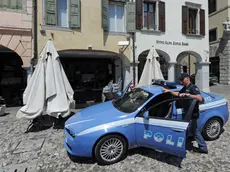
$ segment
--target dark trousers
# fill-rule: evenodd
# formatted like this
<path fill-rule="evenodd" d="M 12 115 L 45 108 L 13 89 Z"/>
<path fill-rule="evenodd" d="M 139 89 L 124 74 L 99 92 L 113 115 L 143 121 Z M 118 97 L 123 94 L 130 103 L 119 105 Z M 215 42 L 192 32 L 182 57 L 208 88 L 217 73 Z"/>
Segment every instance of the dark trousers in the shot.
<path fill-rule="evenodd" d="M 200 149 L 204 151 L 207 151 L 207 146 L 205 141 L 203 137 L 199 128 L 197 127 L 198 123 L 198 119 L 192 119 L 191 122 L 191 128 L 196 141 L 197 141 L 198 144 Z"/>

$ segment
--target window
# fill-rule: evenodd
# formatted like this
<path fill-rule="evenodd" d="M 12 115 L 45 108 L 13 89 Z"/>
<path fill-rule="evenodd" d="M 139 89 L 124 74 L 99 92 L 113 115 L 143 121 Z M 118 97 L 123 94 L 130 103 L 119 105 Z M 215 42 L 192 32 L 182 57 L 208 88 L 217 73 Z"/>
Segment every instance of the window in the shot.
<path fill-rule="evenodd" d="M 140 88 L 138 88 L 131 91 L 126 94 L 121 98 L 114 101 L 113 102 L 113 106 L 120 111 L 126 113 L 130 113 L 134 112 L 140 107 L 154 95 Z"/>
<path fill-rule="evenodd" d="M 210 14 L 216 11 L 216 0 L 210 0 L 208 1 L 209 5 L 208 3 L 209 9 L 209 14 Z"/>
<path fill-rule="evenodd" d="M 126 28 L 125 30 L 125 12 L 124 3 L 114 2 L 110 2 L 109 5 L 109 31 L 112 32 L 125 32 Z"/>
<path fill-rule="evenodd" d="M 46 25 L 62 27 L 66 28 L 70 27 L 71 28 L 80 28 L 80 0 L 44 0 L 45 4 L 45 23 Z"/>
<path fill-rule="evenodd" d="M 209 31 L 209 42 L 216 41 L 217 39 L 217 29 L 213 29 Z"/>
<path fill-rule="evenodd" d="M 204 36 L 205 34 L 205 10 L 201 9 L 198 7 L 182 6 L 182 33 L 188 35 L 186 34 L 199 35 Z"/>
<path fill-rule="evenodd" d="M 188 28 L 189 28 L 188 32 L 191 34 L 196 34 L 198 33 L 197 20 L 197 16 L 198 10 L 196 9 L 188 9 L 188 21 L 189 19 Z"/>
<path fill-rule="evenodd" d="M 191 110 L 193 110 L 194 113 L 197 110 L 198 104 L 195 104 L 195 108 L 194 106 L 193 109 L 190 109 L 191 104 L 193 100 L 190 98 L 180 98 L 172 96 L 172 94 L 168 93 L 164 93 L 158 95 L 148 102 L 143 109 L 142 108 L 138 115 L 139 116 L 143 116 L 144 112 L 149 111 L 149 117 L 152 118 L 160 118 L 178 120 L 184 120 L 190 117 L 186 115 L 192 115 L 190 114 L 186 114 Z"/>
<path fill-rule="evenodd" d="M 68 17 L 67 4 L 67 0 L 57 0 L 57 22 L 58 20 L 57 24 L 58 26 L 63 27 L 68 27 Z"/>
<path fill-rule="evenodd" d="M 139 29 L 154 30 L 165 32 L 165 2 L 161 1 L 148 1 L 136 0 L 136 28 Z"/>
<path fill-rule="evenodd" d="M 23 9 L 23 5 L 22 5 L 24 1 L 25 0 L 0 0 L 0 8 L 3 9 L 10 9 L 17 10 L 21 10 Z"/>
<path fill-rule="evenodd" d="M 154 2 L 150 3 L 145 2 L 144 5 L 144 28 L 151 29 L 157 30 L 156 29 L 156 23 L 155 25 L 156 21 L 156 3 Z"/>

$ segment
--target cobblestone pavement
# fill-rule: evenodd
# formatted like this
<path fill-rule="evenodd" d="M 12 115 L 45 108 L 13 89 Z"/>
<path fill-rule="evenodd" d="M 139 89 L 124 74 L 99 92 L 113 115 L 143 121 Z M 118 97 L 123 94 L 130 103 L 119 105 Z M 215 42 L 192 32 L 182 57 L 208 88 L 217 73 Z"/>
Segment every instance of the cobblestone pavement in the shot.
<path fill-rule="evenodd" d="M 0 172 L 15 172 L 16 168 L 18 172 L 43 172 L 74 172 L 72 171 L 81 172 L 100 171 L 107 172 L 105 171 L 116 172 L 130 172 L 134 171 L 137 172 L 141 171 L 145 172 L 152 171 L 172 172 L 179 171 L 189 171 L 193 172 L 204 171 L 216 172 L 225 171 L 230 171 L 230 127 L 229 123 L 224 127 L 225 131 L 218 140 L 209 142 L 207 142 L 209 150 L 209 154 L 207 155 L 192 153 L 188 151 L 187 158 L 182 160 L 177 157 L 147 149 L 137 149 L 129 151 L 129 153 L 126 159 L 116 164 L 108 166 L 100 166 L 91 159 L 87 159 L 76 162 L 70 160 L 63 146 L 64 135 L 62 129 L 56 129 L 52 128 L 37 132 L 25 133 L 26 129 L 29 124 L 29 121 L 23 120 L 17 120 L 15 117 L 18 108 L 10 108 L 6 111 L 10 113 L 4 117 L 0 117 Z M 230 99 L 230 87 L 218 86 L 211 87 L 211 91 L 226 96 L 226 98 Z M 181 167 L 177 166 L 181 163 Z"/>

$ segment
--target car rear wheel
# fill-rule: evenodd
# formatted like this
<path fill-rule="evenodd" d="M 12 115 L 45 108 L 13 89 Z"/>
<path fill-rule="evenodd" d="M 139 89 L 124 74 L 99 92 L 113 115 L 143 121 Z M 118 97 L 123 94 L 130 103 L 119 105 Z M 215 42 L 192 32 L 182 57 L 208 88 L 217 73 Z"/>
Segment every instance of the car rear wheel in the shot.
<path fill-rule="evenodd" d="M 106 165 L 109 165 L 117 162 L 121 160 L 125 155 L 127 151 L 127 143 L 125 139 L 121 136 L 117 135 L 110 135 L 103 137 L 96 145 L 94 151 L 95 157 L 98 163 Z"/>
<path fill-rule="evenodd" d="M 222 121 L 218 118 L 213 118 L 209 120 L 208 120 L 205 125 L 203 131 L 203 133 L 204 139 L 209 140 L 214 140 L 218 139 L 221 133 L 222 127 Z"/>

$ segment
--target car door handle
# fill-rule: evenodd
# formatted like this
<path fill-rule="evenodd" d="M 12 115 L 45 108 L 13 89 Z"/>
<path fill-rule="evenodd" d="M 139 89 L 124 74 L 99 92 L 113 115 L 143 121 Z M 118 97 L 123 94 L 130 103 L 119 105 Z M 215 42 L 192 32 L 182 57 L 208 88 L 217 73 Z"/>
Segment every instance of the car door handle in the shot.
<path fill-rule="evenodd" d="M 178 132 L 184 132 L 184 130 L 180 129 L 171 128 L 173 131 Z"/>

